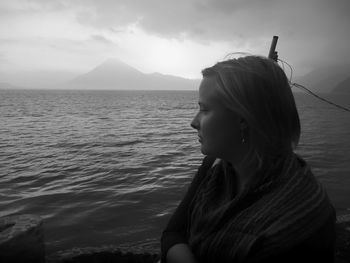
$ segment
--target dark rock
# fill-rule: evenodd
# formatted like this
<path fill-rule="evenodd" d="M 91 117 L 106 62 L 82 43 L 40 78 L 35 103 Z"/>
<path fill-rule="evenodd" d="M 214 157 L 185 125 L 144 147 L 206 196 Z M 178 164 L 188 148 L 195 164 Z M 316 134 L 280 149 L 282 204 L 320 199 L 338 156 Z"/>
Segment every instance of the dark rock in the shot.
<path fill-rule="evenodd" d="M 20 215 L 16 216 L 9 216 L 0 218 L 0 262 L 5 262 L 9 263 L 16 262 L 61 263 L 154 263 L 158 262 L 160 258 L 160 253 L 147 248 L 113 247 L 91 248 L 74 248 L 70 250 L 58 252 L 45 258 L 45 252 L 42 229 L 42 222 L 40 218 L 32 215 Z M 350 262 L 350 215 L 345 215 L 337 216 L 336 233 L 337 231 L 336 256 L 335 263 L 341 263 Z"/>
<path fill-rule="evenodd" d="M 107 263 L 111 262 L 118 263 L 156 263 L 160 258 L 159 252 L 155 251 L 151 251 L 145 252 L 136 248 L 133 249 L 129 248 L 77 248 L 70 250 L 57 253 L 55 257 L 47 260 L 47 263 Z M 350 262 L 350 215 L 342 215 L 337 218 L 336 230 L 337 236 L 335 256 L 336 256 L 335 263 L 346 263 Z"/>
<path fill-rule="evenodd" d="M 336 263 L 341 263 L 350 262 L 350 215 L 343 215 L 337 217 L 336 231 L 337 235 L 336 248 Z"/>
<path fill-rule="evenodd" d="M 156 253 L 151 253 L 139 251 L 138 249 L 132 249 L 126 250 L 122 248 L 114 248 L 109 247 L 105 248 L 76 248 L 71 250 L 58 252 L 51 256 L 47 258 L 46 263 L 113 263 L 156 263 L 161 257 Z"/>
<path fill-rule="evenodd" d="M 0 217 L 0 262 L 12 263 L 13 262 L 22 262 L 31 263 L 29 262 L 41 263 L 45 262 L 45 250 L 42 226 L 42 221 L 40 217 L 31 215 L 16 215 L 12 216 Z"/>

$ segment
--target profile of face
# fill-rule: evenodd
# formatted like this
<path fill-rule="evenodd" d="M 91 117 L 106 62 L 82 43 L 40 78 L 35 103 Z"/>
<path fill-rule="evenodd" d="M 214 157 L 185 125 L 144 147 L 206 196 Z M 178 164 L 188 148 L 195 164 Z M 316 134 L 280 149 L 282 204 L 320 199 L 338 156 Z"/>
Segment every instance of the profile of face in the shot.
<path fill-rule="evenodd" d="M 191 123 L 191 126 L 198 131 L 199 142 L 201 143 L 201 151 L 204 155 L 208 155 L 236 163 L 240 161 L 243 157 L 243 153 L 246 147 L 246 146 L 242 141 L 242 130 L 246 125 L 244 120 L 236 113 L 226 108 L 223 104 L 218 91 L 219 87 L 215 77 L 204 77 L 199 88 L 199 111 L 195 116 Z"/>

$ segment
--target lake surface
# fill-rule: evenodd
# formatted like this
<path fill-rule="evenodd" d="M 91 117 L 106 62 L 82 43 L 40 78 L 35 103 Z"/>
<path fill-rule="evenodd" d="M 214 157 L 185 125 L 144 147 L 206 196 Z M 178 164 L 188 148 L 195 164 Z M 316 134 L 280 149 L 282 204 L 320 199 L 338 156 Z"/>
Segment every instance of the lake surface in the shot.
<path fill-rule="evenodd" d="M 196 131 L 190 127 L 190 123 L 197 110 L 197 91 L 80 91 L 0 90 L 0 216 L 29 213 L 43 217 L 47 253 L 78 247 L 97 246 L 128 246 L 159 249 L 159 240 L 162 231 L 181 198 L 203 158 L 200 152 Z M 302 125 L 302 135 L 297 151 L 311 166 L 315 174 L 324 184 L 338 212 L 350 211 L 350 113 L 340 110 L 303 93 L 295 94 Z M 323 96 L 350 108 L 350 96 L 330 94 Z"/>

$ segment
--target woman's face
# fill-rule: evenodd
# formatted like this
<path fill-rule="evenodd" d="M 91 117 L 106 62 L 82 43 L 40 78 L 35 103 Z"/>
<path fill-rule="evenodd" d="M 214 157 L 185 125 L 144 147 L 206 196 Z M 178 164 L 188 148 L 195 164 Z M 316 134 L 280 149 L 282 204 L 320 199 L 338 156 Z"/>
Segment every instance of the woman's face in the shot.
<path fill-rule="evenodd" d="M 235 113 L 225 108 L 218 92 L 219 87 L 215 78 L 216 77 L 204 77 L 199 88 L 199 111 L 191 122 L 191 126 L 198 131 L 199 142 L 201 143 L 201 150 L 203 154 L 212 156 L 236 163 L 242 158 L 243 148 L 241 128 L 244 120 Z"/>

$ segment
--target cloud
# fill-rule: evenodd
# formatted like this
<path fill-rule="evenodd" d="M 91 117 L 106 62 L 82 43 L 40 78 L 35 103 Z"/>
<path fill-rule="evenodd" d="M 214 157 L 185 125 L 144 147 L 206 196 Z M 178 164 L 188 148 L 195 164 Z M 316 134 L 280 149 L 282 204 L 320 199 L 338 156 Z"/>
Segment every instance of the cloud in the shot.
<path fill-rule="evenodd" d="M 43 21 L 56 19 L 55 28 L 45 33 L 49 38 L 56 34 L 65 38 L 80 39 L 90 38 L 91 43 L 110 44 L 124 42 L 118 36 L 132 33 L 131 28 L 136 28 L 141 30 L 146 34 L 165 39 L 174 39 L 186 43 L 186 40 L 210 47 L 214 43 L 222 43 L 233 48 L 226 52 L 245 51 L 256 54 L 267 55 L 272 35 L 279 35 L 280 39 L 277 47 L 280 57 L 301 68 L 309 69 L 323 63 L 332 63 L 350 61 L 350 51 L 348 27 L 350 23 L 350 1 L 346 0 L 263 0 L 165 0 L 78 0 L 74 1 L 64 0 L 13 0 L 0 2 L 1 22 L 6 22 L 8 18 L 14 20 L 20 17 L 24 22 L 23 13 L 28 17 L 41 17 Z M 28 28 L 33 31 L 38 28 Z"/>
<path fill-rule="evenodd" d="M 180 0 L 176 1 L 154 0 L 143 1 L 135 0 L 124 1 L 120 0 L 79 0 L 75 1 L 59 0 L 30 0 L 24 1 L 15 0 L 7 4 L 2 4 L 1 10 L 5 8 L 7 12 L 23 10 L 39 12 L 72 10 L 77 21 L 82 25 L 101 29 L 105 29 L 126 27 L 132 24 L 136 24 L 147 32 L 166 37 L 182 38 L 185 36 L 192 39 L 211 41 L 233 41 L 237 39 L 245 39 L 249 40 L 269 36 L 271 31 L 296 37 L 300 36 L 304 37 L 312 33 L 316 36 L 334 34 L 332 28 L 341 29 L 337 33 L 349 35 L 346 28 L 350 19 L 348 15 L 350 4 L 349 0 L 336 0 L 331 2 L 327 0 L 263 0 Z"/>
<path fill-rule="evenodd" d="M 116 0 L 112 1 L 104 0 L 81 0 L 70 3 L 69 8 L 74 11 L 77 22 L 83 26 L 100 30 L 110 30 L 114 28 L 121 30 L 131 25 L 136 25 L 147 33 L 169 39 L 174 38 L 179 40 L 188 39 L 202 43 L 219 42 L 231 43 L 233 48 L 239 46 L 245 51 L 261 54 L 267 54 L 269 44 L 273 35 L 280 35 L 280 41 L 277 47 L 281 56 L 297 63 L 303 63 L 306 68 L 308 64 L 323 63 L 329 61 L 350 60 L 350 54 L 348 26 L 350 22 L 350 0 L 337 0 L 333 1 L 323 0 L 269 0 L 265 1 L 257 0 L 182 0 L 174 1 L 154 0 L 142 1 L 132 0 L 126 1 Z M 61 6 L 68 6 L 67 1 L 61 1 Z"/>
<path fill-rule="evenodd" d="M 1 70 L 3 66 L 7 66 L 9 63 L 9 62 L 5 55 L 3 54 L 5 53 L 0 52 L 0 68 Z M 0 42 L 1 44 L 1 39 Z"/>
<path fill-rule="evenodd" d="M 287 28 L 303 32 L 310 27 L 317 28 L 319 23 L 323 24 L 327 23 L 336 24 L 341 12 L 346 17 L 344 9 L 350 6 L 346 0 L 338 0 L 331 2 L 324 0 L 296 0 L 292 1 L 282 0 L 269 0 L 265 1 L 257 0 L 248 1 L 244 0 L 187 0 L 169 1 L 159 0 L 137 1 L 133 0 L 127 1 L 116 0 L 112 1 L 100 0 L 83 0 L 74 2 L 77 13 L 77 17 L 80 23 L 98 28 L 117 26 L 125 26 L 130 24 L 137 23 L 147 31 L 166 36 L 181 37 L 184 33 L 191 37 L 213 38 L 213 36 L 218 38 L 227 39 L 235 37 L 235 33 L 244 36 L 254 36 L 263 34 L 271 28 Z M 298 27 L 301 23 L 305 27 Z"/>
<path fill-rule="evenodd" d="M 111 40 L 101 35 L 95 34 L 96 35 L 91 35 L 91 39 L 100 43 L 110 45 L 108 44 L 113 44 L 115 43 Z"/>
<path fill-rule="evenodd" d="M 69 2 L 62 0 L 56 0 L 54 1 L 50 0 L 46 1 L 38 0 L 13 0 L 9 1 L 0 1 L 0 14 L 3 16 L 12 16 L 29 14 L 45 12 L 58 12 L 70 9 Z"/>

